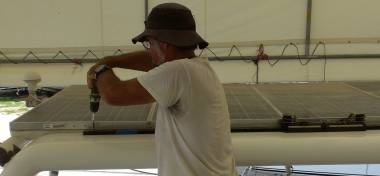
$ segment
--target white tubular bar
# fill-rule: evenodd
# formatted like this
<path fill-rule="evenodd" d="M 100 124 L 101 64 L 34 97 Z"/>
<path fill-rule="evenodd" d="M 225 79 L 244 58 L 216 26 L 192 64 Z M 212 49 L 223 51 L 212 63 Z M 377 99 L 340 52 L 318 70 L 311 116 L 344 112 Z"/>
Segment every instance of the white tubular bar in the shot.
<path fill-rule="evenodd" d="M 156 168 L 155 156 L 154 135 L 147 134 L 141 135 L 107 136 L 83 136 L 80 134 L 51 134 L 40 138 L 24 148 L 7 164 L 1 176 L 31 176 L 41 171 L 58 170 L 80 170 L 105 169 Z M 232 139 L 237 165 L 295 165 L 300 164 L 304 165 L 311 164 L 315 165 L 322 164 L 360 164 L 369 163 L 373 164 L 380 163 L 380 154 L 377 149 L 380 145 L 380 130 L 369 130 L 371 131 L 351 132 L 298 133 L 267 132 L 251 133 L 246 132 L 242 133 L 232 133 Z"/>
<path fill-rule="evenodd" d="M 42 171 L 77 170 L 106 169 L 139 168 L 156 167 L 155 153 L 154 148 L 154 136 L 152 135 L 100 136 L 84 136 L 80 133 L 75 134 L 54 134 L 43 136 L 21 150 L 4 168 L 2 176 L 33 176 Z"/>

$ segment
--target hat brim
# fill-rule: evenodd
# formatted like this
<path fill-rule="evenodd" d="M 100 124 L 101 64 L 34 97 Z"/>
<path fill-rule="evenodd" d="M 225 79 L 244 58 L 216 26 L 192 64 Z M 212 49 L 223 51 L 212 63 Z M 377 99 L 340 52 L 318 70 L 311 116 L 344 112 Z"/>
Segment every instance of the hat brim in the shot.
<path fill-rule="evenodd" d="M 134 44 L 138 42 L 143 42 L 148 37 L 152 37 L 157 39 L 158 40 L 180 47 L 188 47 L 196 45 L 201 49 L 202 49 L 208 46 L 208 42 L 205 41 L 199 34 L 194 31 L 190 30 L 158 30 L 146 29 L 146 30 L 137 36 L 132 39 L 132 41 Z"/>

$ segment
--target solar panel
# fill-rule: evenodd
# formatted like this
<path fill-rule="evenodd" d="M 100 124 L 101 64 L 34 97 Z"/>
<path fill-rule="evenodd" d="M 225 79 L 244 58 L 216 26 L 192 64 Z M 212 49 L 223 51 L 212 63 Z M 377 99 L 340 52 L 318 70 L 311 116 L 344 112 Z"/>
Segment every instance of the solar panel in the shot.
<path fill-rule="evenodd" d="M 279 128 L 279 122 L 283 114 L 290 114 L 303 118 L 338 117 L 346 117 L 351 113 L 360 114 L 362 113 L 368 116 L 380 116 L 380 97 L 374 96 L 365 91 L 376 93 L 380 87 L 380 82 L 362 84 L 350 83 L 322 83 L 292 84 L 261 84 L 257 85 L 241 84 L 225 84 L 224 87 L 230 113 L 232 129 L 270 129 Z M 92 128 L 91 117 L 89 110 L 89 90 L 85 85 L 69 86 L 47 101 L 41 104 L 17 119 L 10 124 L 12 131 L 33 131 L 38 130 L 42 131 L 61 130 L 83 130 Z M 111 106 L 101 101 L 99 112 L 96 114 L 95 129 L 135 129 L 150 130 L 154 129 L 156 108 L 155 104 L 131 106 Z"/>
<path fill-rule="evenodd" d="M 88 129 L 92 128 L 91 118 L 92 114 L 89 110 L 89 89 L 85 86 L 71 86 L 59 92 L 59 93 L 47 101 L 34 108 L 11 123 L 11 130 L 40 130 L 63 129 Z M 98 112 L 96 114 L 96 128 L 101 129 L 106 129 L 110 128 L 115 129 L 123 129 L 125 125 L 132 129 L 136 128 L 140 129 L 151 128 L 152 124 L 151 119 L 153 104 L 130 106 L 111 106 L 102 101 Z"/>
<path fill-rule="evenodd" d="M 233 130 L 244 129 L 273 129 L 278 127 L 278 122 L 281 117 L 281 112 L 276 111 L 277 109 L 273 108 L 266 98 L 261 95 L 253 85 L 241 84 L 225 84 L 224 87 L 225 92 L 231 119 L 231 126 Z"/>
<path fill-rule="evenodd" d="M 265 100 L 257 91 L 255 87 L 251 85 L 237 84 L 228 84 L 224 86 L 224 87 L 229 109 L 231 120 L 240 119 L 262 119 L 275 118 L 279 118 L 282 116 L 276 112 Z"/>
<path fill-rule="evenodd" d="M 375 116 L 380 115 L 380 99 L 375 97 L 369 96 L 366 94 L 351 87 L 344 83 L 309 83 L 305 84 L 280 84 L 272 85 L 268 84 L 258 85 L 257 87 L 279 110 L 285 114 L 289 114 L 304 118 L 333 117 L 346 117 L 351 113 L 361 114 L 362 113 L 371 116 Z"/>
<path fill-rule="evenodd" d="M 373 82 L 347 82 L 346 84 L 353 86 L 355 88 L 357 88 L 367 92 L 374 95 L 379 96 L 380 96 L 380 82 L 376 82 L 372 81 Z"/>

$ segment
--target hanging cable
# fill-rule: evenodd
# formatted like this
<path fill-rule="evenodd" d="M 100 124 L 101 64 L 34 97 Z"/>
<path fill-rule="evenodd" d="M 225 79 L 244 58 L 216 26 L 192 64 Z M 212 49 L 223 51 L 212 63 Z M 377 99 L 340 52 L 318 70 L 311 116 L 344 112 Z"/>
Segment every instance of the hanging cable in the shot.
<path fill-rule="evenodd" d="M 320 45 L 323 43 L 324 44 L 322 41 L 319 41 L 316 45 L 314 49 L 313 50 L 312 54 L 310 55 L 314 56 L 315 53 L 319 46 Z"/>
<path fill-rule="evenodd" d="M 305 63 L 302 63 L 302 61 L 299 50 L 298 51 L 298 46 L 294 43 L 290 43 L 290 45 L 295 47 L 297 52 L 297 58 L 300 64 L 303 65 L 307 65 L 311 60 L 311 58 L 307 59 Z"/>
<path fill-rule="evenodd" d="M 89 49 L 90 50 L 86 50 L 88 51 L 83 55 L 81 59 L 84 59 L 87 55 L 91 54 L 92 55 L 98 60 L 99 60 L 99 58 L 93 51 Z"/>
<path fill-rule="evenodd" d="M 303 65 L 303 66 L 308 64 L 311 60 L 311 58 L 307 59 L 305 63 L 302 63 L 302 60 L 299 53 L 299 49 L 297 45 L 294 43 L 290 43 L 290 45 L 295 47 L 297 52 L 297 57 L 300 64 Z"/>
<path fill-rule="evenodd" d="M 21 60 L 24 61 L 29 57 L 27 56 L 31 55 L 37 60 L 42 63 L 47 64 L 47 63 L 43 61 L 31 51 L 29 51 L 26 56 Z"/>
<path fill-rule="evenodd" d="M 233 45 L 230 49 L 228 56 L 229 58 L 232 54 L 233 49 L 234 49 L 238 52 L 239 56 L 243 61 L 248 62 L 255 62 L 255 61 L 254 57 L 251 58 L 247 56 L 243 56 L 239 48 L 235 45 Z"/>
<path fill-rule="evenodd" d="M 242 57 L 242 54 L 239 49 L 236 45 L 233 45 L 230 49 L 228 56 L 231 56 L 233 49 L 236 49 L 241 57 Z"/>
<path fill-rule="evenodd" d="M 236 45 L 232 45 L 232 46 L 229 50 L 229 54 L 226 56 L 230 57 L 231 56 L 234 49 L 238 52 L 239 56 L 243 61 L 248 62 L 254 61 L 254 58 L 250 58 L 242 55 L 241 51 L 240 50 Z M 222 59 L 218 56 L 209 48 L 207 47 L 208 48 L 204 48 L 206 49 L 213 54 L 213 55 L 217 60 L 222 61 L 224 60 Z M 204 49 L 202 49 L 198 56 L 202 56 L 202 55 L 204 51 Z"/>
<path fill-rule="evenodd" d="M 256 71 L 252 74 L 251 80 L 253 83 L 255 79 L 256 83 L 258 83 L 258 73 L 259 69 L 258 64 L 259 57 L 257 57 L 255 61 L 254 57 L 251 58 L 243 56 L 239 48 L 235 45 L 233 45 L 230 49 L 228 56 L 231 56 L 232 54 L 233 49 L 238 50 L 236 51 L 240 54 L 239 55 L 244 62 L 252 62 L 254 63 L 256 67 Z M 247 58 L 249 59 L 246 59 Z"/>
<path fill-rule="evenodd" d="M 206 49 L 212 53 L 216 58 L 218 61 L 224 61 L 214 53 L 211 49 L 207 47 Z"/>
<path fill-rule="evenodd" d="M 58 57 L 60 55 L 64 56 L 66 60 L 67 60 L 72 63 L 79 65 L 82 67 L 83 67 L 83 65 L 80 59 L 72 59 L 61 51 L 58 51 L 58 53 L 50 59 L 56 59 L 56 57 Z"/>
<path fill-rule="evenodd" d="M 273 63 L 271 63 L 269 57 L 267 61 L 270 66 L 273 67 L 280 61 L 280 59 L 276 59 Z M 285 50 L 288 46 L 290 44 L 286 44 L 283 49 L 282 52 L 281 56 L 283 56 Z"/>
<path fill-rule="evenodd" d="M 118 53 L 123 54 L 122 50 L 121 49 L 117 49 L 113 54 L 114 56 L 120 54 Z"/>
<path fill-rule="evenodd" d="M 90 55 L 94 56 L 96 60 L 100 60 L 100 59 L 95 53 L 95 52 L 89 49 L 90 50 L 87 50 L 85 54 L 79 59 L 72 58 L 67 55 L 62 51 L 60 50 L 53 56 L 50 59 L 51 60 L 56 60 L 59 55 L 62 55 L 65 59 L 62 60 L 67 60 L 68 62 L 73 63 L 78 65 L 83 66 L 83 64 L 82 60 L 83 60 L 89 55 Z M 56 63 L 53 61 L 47 61 L 47 62 L 44 60 L 49 60 L 49 59 L 42 59 L 36 55 L 33 51 L 28 51 L 28 53 L 21 59 L 17 62 L 18 61 L 9 58 L 6 54 L 1 51 L 0 52 L 0 56 L 3 56 L 8 63 L 18 64 L 19 63 L 30 63 L 30 62 L 25 61 L 27 60 L 29 56 L 32 56 L 37 60 L 37 64 L 38 63 L 42 63 L 46 64 L 51 63 Z M 119 53 L 124 53 L 119 49 L 115 51 L 114 54 L 115 55 Z M 31 62 L 35 64 L 36 62 Z"/>
<path fill-rule="evenodd" d="M 284 56 L 284 54 L 286 50 L 289 46 L 293 46 L 296 50 L 297 54 L 297 58 L 300 64 L 303 65 L 303 66 L 308 64 L 311 60 L 311 58 L 307 59 L 305 63 L 303 63 L 301 58 L 300 55 L 298 46 L 294 43 L 290 42 L 291 43 L 286 44 L 283 49 L 281 55 L 282 56 Z M 272 64 L 269 60 L 269 58 L 267 61 L 270 66 L 273 67 L 280 61 L 280 59 L 276 59 Z"/>
<path fill-rule="evenodd" d="M 202 49 L 200 54 L 198 55 L 201 56 L 202 56 L 204 49 L 206 49 L 212 53 L 218 61 L 224 61 L 214 53 L 210 48 L 206 47 L 207 48 Z"/>
<path fill-rule="evenodd" d="M 287 44 L 284 48 L 281 55 L 282 57 L 284 54 L 284 53 L 288 46 L 294 46 L 292 47 L 296 48 L 297 56 L 297 58 L 300 64 L 303 65 L 303 66 L 308 64 L 311 60 L 311 58 L 310 58 L 304 63 L 302 63 L 302 60 L 299 53 L 299 49 L 297 45 L 296 44 L 291 42 L 292 43 Z"/>
<path fill-rule="evenodd" d="M 1 51 L 0 50 L 0 55 L 2 55 L 7 61 L 9 63 L 17 64 L 17 62 L 15 62 L 10 59 Z"/>
<path fill-rule="evenodd" d="M 229 58 L 231 56 L 234 49 L 237 50 L 238 53 L 241 59 L 245 62 L 253 62 L 256 66 L 256 71 L 252 74 L 251 81 L 254 82 L 254 79 L 258 84 L 258 74 L 259 70 L 258 65 L 258 59 L 254 60 L 256 59 L 253 57 L 244 57 L 241 52 L 239 48 L 235 45 L 233 45 L 230 49 L 228 55 Z M 218 57 L 211 49 L 207 47 L 206 49 L 207 49 L 214 55 L 217 60 L 222 61 L 224 61 L 219 57 Z M 204 50 L 203 48 L 198 56 L 202 56 Z"/>
<path fill-rule="evenodd" d="M 198 57 L 202 56 L 204 49 L 202 49 L 198 56 Z"/>

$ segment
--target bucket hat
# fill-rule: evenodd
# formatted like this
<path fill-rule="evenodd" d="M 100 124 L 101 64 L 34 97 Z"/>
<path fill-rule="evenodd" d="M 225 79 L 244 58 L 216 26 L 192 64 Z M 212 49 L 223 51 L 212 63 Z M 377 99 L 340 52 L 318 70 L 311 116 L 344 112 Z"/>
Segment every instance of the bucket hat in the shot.
<path fill-rule="evenodd" d="M 188 47 L 197 46 L 202 49 L 208 46 L 208 42 L 205 41 L 196 31 L 196 26 L 194 18 L 190 10 L 186 7 L 180 4 L 174 3 L 164 3 L 157 6 L 153 8 L 146 21 L 144 22 L 145 26 L 145 30 L 140 34 L 132 39 L 132 43 L 143 42 L 148 37 L 152 37 L 156 39 L 173 45 L 179 47 Z"/>

